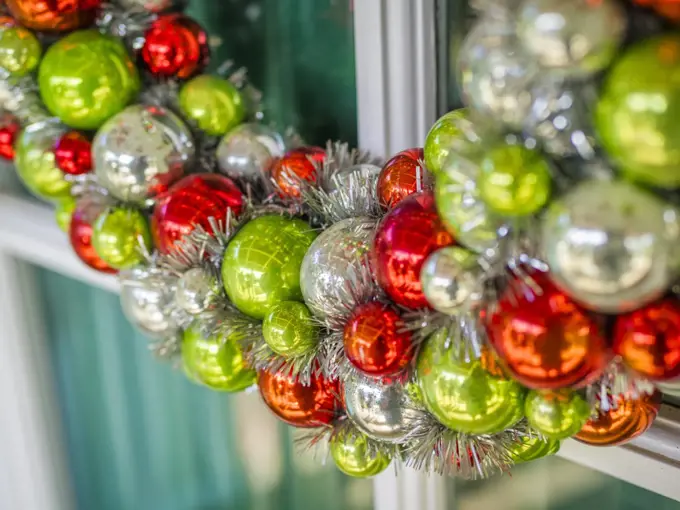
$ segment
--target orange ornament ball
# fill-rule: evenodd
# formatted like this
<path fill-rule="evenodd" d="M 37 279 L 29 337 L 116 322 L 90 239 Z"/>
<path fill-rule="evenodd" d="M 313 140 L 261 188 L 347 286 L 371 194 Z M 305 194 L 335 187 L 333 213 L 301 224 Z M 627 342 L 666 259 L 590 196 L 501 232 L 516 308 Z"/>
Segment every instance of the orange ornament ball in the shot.
<path fill-rule="evenodd" d="M 102 0 L 6 0 L 6 5 L 10 13 L 21 25 L 34 30 L 43 31 L 54 31 L 58 32 L 72 30 L 92 24 L 101 5 Z"/>
<path fill-rule="evenodd" d="M 676 22 L 680 22 L 680 0 L 634 0 L 634 3 L 640 6 L 649 7 L 655 10 L 656 12 L 670 20 Z"/>
<path fill-rule="evenodd" d="M 610 398 L 610 404 L 616 403 L 616 408 L 611 408 L 605 412 L 600 412 L 596 418 L 591 418 L 583 427 L 579 433 L 575 435 L 575 439 L 592 446 L 612 446 L 624 444 L 639 436 L 649 429 L 657 416 L 661 401 L 661 394 L 658 390 L 651 395 L 645 395 L 638 399 L 630 399 L 620 395 L 615 398 Z"/>
<path fill-rule="evenodd" d="M 278 189 L 278 193 L 281 198 L 299 198 L 300 192 L 302 182 L 313 184 L 317 183 L 318 175 L 317 167 L 324 162 L 326 155 L 326 151 L 319 147 L 301 147 L 288 152 L 281 158 L 275 162 L 271 170 L 271 177 Z"/>
<path fill-rule="evenodd" d="M 380 204 L 386 210 L 391 209 L 407 197 L 416 193 L 430 188 L 430 177 L 422 162 L 424 157 L 422 148 L 414 148 L 402 151 L 390 159 L 383 167 L 380 173 L 377 185 L 377 193 Z"/>

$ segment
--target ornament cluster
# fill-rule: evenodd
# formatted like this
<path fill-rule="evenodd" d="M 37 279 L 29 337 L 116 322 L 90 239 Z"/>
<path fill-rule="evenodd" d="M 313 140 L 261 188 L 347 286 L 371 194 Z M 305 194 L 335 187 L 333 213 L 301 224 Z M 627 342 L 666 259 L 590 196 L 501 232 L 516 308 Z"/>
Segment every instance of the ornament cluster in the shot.
<path fill-rule="evenodd" d="M 240 70 L 227 77 L 203 73 L 211 55 L 205 31 L 170 0 L 49 2 L 38 0 L 8 0 L 0 25 L 0 156 L 14 161 L 19 177 L 32 193 L 55 204 L 58 223 L 68 234 L 76 256 L 97 271 L 119 274 L 122 307 L 129 320 L 151 338 L 155 354 L 178 364 L 190 380 L 216 391 L 237 392 L 256 385 L 265 404 L 283 421 L 301 430 L 300 442 L 307 447 L 326 446 L 339 469 L 352 476 L 373 476 L 394 463 L 440 474 L 480 479 L 558 451 L 561 440 L 571 437 L 594 446 L 622 444 L 649 429 L 660 406 L 660 391 L 680 391 L 680 303 L 673 287 L 680 272 L 679 140 L 676 127 L 680 96 L 673 77 L 680 69 L 680 36 L 673 31 L 674 13 L 664 2 L 651 2 L 655 11 L 610 0 L 516 0 L 485 2 L 456 59 L 466 108 L 447 113 L 432 128 L 422 148 L 408 149 L 383 162 L 339 142 L 318 148 L 264 122 L 257 93 Z"/>

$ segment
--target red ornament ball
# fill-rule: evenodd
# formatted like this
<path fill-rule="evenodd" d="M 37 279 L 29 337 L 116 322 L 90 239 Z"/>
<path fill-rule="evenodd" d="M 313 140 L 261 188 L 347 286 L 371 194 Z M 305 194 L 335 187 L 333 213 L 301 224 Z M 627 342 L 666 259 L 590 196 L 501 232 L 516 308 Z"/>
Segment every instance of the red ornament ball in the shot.
<path fill-rule="evenodd" d="M 118 271 L 111 267 L 99 257 L 92 244 L 92 240 L 93 224 L 99 215 L 106 209 L 105 205 L 89 200 L 85 200 L 77 204 L 71 220 L 69 230 L 69 235 L 71 244 L 76 254 L 85 264 L 98 271 L 105 273 L 115 273 Z"/>
<path fill-rule="evenodd" d="M 305 181 L 312 184 L 317 183 L 317 166 L 323 164 L 326 156 L 326 151 L 319 147 L 301 147 L 288 152 L 274 163 L 271 170 L 271 177 L 275 183 L 278 189 L 278 194 L 283 198 L 296 198 L 300 196 L 300 181 Z"/>
<path fill-rule="evenodd" d="M 20 125 L 17 119 L 13 116 L 9 114 L 3 114 L 0 118 L 0 157 L 6 160 L 12 161 L 15 155 L 14 144 L 17 136 L 20 130 Z"/>
<path fill-rule="evenodd" d="M 207 34 L 199 24 L 192 19 L 182 14 L 162 14 L 151 25 L 145 35 L 145 41 L 141 51 L 142 58 L 151 74 L 157 77 L 161 77 L 186 79 L 202 71 L 208 63 L 210 51 L 209 50 Z"/>
<path fill-rule="evenodd" d="M 34 30 L 45 31 L 66 31 L 88 26 L 93 23 L 98 10 L 101 5 L 102 0 L 6 0 L 6 5 L 11 15 L 23 26 Z"/>
<path fill-rule="evenodd" d="M 680 377 L 680 304 L 677 299 L 668 298 L 653 303 L 633 312 L 619 316 L 616 320 L 613 345 L 615 353 L 621 356 L 626 365 L 641 375 L 650 379 L 658 381 L 666 381 Z"/>
<path fill-rule="evenodd" d="M 241 192 L 231 179 L 217 174 L 197 174 L 185 177 L 173 185 L 169 190 L 158 197 L 152 216 L 151 227 L 156 247 L 162 254 L 167 254 L 175 250 L 175 243 L 181 239 L 199 225 L 209 232 L 213 232 L 210 218 L 224 222 L 227 215 L 227 210 L 231 208 L 231 213 L 235 218 L 240 214 L 243 207 L 243 197 Z"/>
<path fill-rule="evenodd" d="M 429 174 L 422 163 L 424 157 L 422 148 L 414 148 L 400 152 L 388 161 L 381 170 L 377 185 L 377 191 L 379 202 L 384 209 L 391 209 L 407 197 L 415 193 L 428 189 L 430 185 Z"/>
<path fill-rule="evenodd" d="M 564 293 L 557 289 L 544 273 L 535 273 L 531 276 L 542 291 L 531 295 L 508 288 L 499 301 L 498 309 L 491 317 L 488 324 L 489 338 L 512 376 L 525 386 L 535 389 L 551 389 L 580 386 L 593 382 L 602 372 L 610 359 L 605 338 L 594 319 Z"/>
<path fill-rule="evenodd" d="M 408 363 L 412 357 L 411 336 L 409 332 L 400 332 L 401 318 L 394 310 L 387 306 L 377 302 L 370 302 L 358 306 L 351 315 L 344 329 L 344 343 L 345 353 L 350 362 L 361 371 L 367 374 L 375 376 L 384 376 L 393 375 L 401 371 Z"/>
<path fill-rule="evenodd" d="M 310 428 L 329 424 L 335 417 L 340 404 L 337 396 L 341 393 L 337 381 L 329 381 L 322 376 L 312 376 L 310 384 L 306 386 L 301 383 L 298 378 L 282 373 L 272 373 L 265 371 L 260 373 L 258 380 L 258 386 L 263 400 L 276 416 L 285 422 L 293 426 L 303 428 Z"/>
<path fill-rule="evenodd" d="M 455 241 L 443 225 L 436 211 L 432 192 L 422 192 L 411 196 L 401 202 L 383 218 L 377 229 L 371 252 L 371 262 L 378 282 L 395 304 L 414 309 L 430 307 L 423 293 L 420 278 L 421 268 L 426 258 L 433 252 L 442 247 L 450 245 Z"/>
<path fill-rule="evenodd" d="M 92 169 L 91 144 L 90 140 L 80 132 L 75 131 L 71 131 L 64 134 L 56 143 L 54 149 L 56 165 L 66 174 L 79 175 L 90 172 Z"/>

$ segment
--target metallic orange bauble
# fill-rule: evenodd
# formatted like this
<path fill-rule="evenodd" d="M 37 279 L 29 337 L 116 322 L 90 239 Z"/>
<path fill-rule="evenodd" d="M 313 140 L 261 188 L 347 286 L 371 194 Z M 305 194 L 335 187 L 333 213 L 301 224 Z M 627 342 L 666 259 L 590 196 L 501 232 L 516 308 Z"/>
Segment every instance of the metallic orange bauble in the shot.
<path fill-rule="evenodd" d="M 429 188 L 430 184 L 429 174 L 422 163 L 423 157 L 423 148 L 415 148 L 400 152 L 388 161 L 381 170 L 377 185 L 377 192 L 380 204 L 385 209 L 391 209 L 408 196 Z"/>
<path fill-rule="evenodd" d="M 6 0 L 6 5 L 13 17 L 22 25 L 28 28 L 41 31 L 66 31 L 88 26 L 93 23 L 98 10 L 101 5 L 101 0 Z"/>
<path fill-rule="evenodd" d="M 675 22 L 680 22 L 680 0 L 632 0 L 635 4 L 646 7 L 650 7 L 663 16 Z"/>
<path fill-rule="evenodd" d="M 558 290 L 542 272 L 530 275 L 542 290 L 541 295 L 530 296 L 508 289 L 501 297 L 497 311 L 491 316 L 487 327 L 491 341 L 512 376 L 525 386 L 535 389 L 550 389 L 582 386 L 590 383 L 601 374 L 610 358 L 605 339 L 594 319 L 569 298 L 566 294 Z"/>
<path fill-rule="evenodd" d="M 290 425 L 301 428 L 308 428 L 321 426 L 330 423 L 335 417 L 340 405 L 339 397 L 340 393 L 338 381 L 328 381 L 322 376 L 313 376 L 308 386 L 304 385 L 296 378 L 284 373 L 272 373 L 264 371 L 259 374 L 258 383 L 260 393 L 264 401 L 277 417 Z"/>
<path fill-rule="evenodd" d="M 592 446 L 613 446 L 626 443 L 639 436 L 650 428 L 657 415 L 661 402 L 661 393 L 656 391 L 651 395 L 645 395 L 637 399 L 627 398 L 621 395 L 614 398 L 610 397 L 610 404 L 616 403 L 616 409 L 610 409 L 606 412 L 600 412 L 596 419 L 590 418 L 579 433 L 574 436 L 577 440 Z"/>
<path fill-rule="evenodd" d="M 278 189 L 278 194 L 283 198 L 296 198 L 300 196 L 300 191 L 301 181 L 305 181 L 311 184 L 316 184 L 318 176 L 317 166 L 322 164 L 326 156 L 326 151 L 319 147 L 301 147 L 290 151 L 277 161 L 274 164 L 271 170 L 271 177 Z"/>

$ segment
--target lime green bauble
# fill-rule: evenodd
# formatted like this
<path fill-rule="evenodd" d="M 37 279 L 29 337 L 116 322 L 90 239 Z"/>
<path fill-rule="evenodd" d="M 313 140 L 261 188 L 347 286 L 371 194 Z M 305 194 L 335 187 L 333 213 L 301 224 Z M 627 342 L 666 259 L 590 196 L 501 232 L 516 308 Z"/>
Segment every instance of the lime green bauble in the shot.
<path fill-rule="evenodd" d="M 15 144 L 15 166 L 19 177 L 25 186 L 38 197 L 48 200 L 57 201 L 70 197 L 71 184 L 66 180 L 63 172 L 56 166 L 53 148 L 56 141 L 68 130 L 55 119 L 50 119 L 31 124 L 21 132 Z"/>
<path fill-rule="evenodd" d="M 510 446 L 509 451 L 512 461 L 517 464 L 534 460 L 544 457 L 556 454 L 560 448 L 560 442 L 553 439 L 542 439 L 535 435 L 530 437 L 522 437 Z"/>
<path fill-rule="evenodd" d="M 522 419 L 525 392 L 521 386 L 513 380 L 497 378 L 485 371 L 479 360 L 467 363 L 454 358 L 447 345 L 447 335 L 440 332 L 430 338 L 420 352 L 417 363 L 417 379 L 426 408 L 444 425 L 456 431 L 473 434 L 490 434 L 500 432 L 514 425 Z"/>
<path fill-rule="evenodd" d="M 12 76 L 19 77 L 26 75 L 35 69 L 39 63 L 42 51 L 41 44 L 32 32 L 20 26 L 5 26 L 0 28 L 0 69 L 3 69 Z"/>
<path fill-rule="evenodd" d="M 574 435 L 580 431 L 590 416 L 590 409 L 586 401 L 579 395 L 571 390 L 566 389 L 554 391 L 530 391 L 525 401 L 525 414 L 531 426 L 546 437 L 557 440 L 565 439 Z"/>
<path fill-rule="evenodd" d="M 391 460 L 388 456 L 377 449 L 370 446 L 369 441 L 366 436 L 356 431 L 340 433 L 334 436 L 330 444 L 330 451 L 337 467 L 344 473 L 350 476 L 357 477 L 369 477 L 377 475 L 387 468 Z"/>
<path fill-rule="evenodd" d="M 300 356 L 312 351 L 318 342 L 319 329 L 313 320 L 313 316 L 305 304 L 294 301 L 285 301 L 271 306 L 263 322 L 263 335 L 266 342 L 273 351 L 285 357 L 291 357 Z"/>
<path fill-rule="evenodd" d="M 449 157 L 455 158 L 457 154 L 467 155 L 467 153 L 473 145 L 466 136 L 465 129 L 465 125 L 469 123 L 468 117 L 469 113 L 467 109 L 459 109 L 449 112 L 438 119 L 429 132 L 426 139 L 424 147 L 424 158 L 427 168 L 433 173 L 438 176 L 444 167 Z"/>
<path fill-rule="evenodd" d="M 195 326 L 191 326 L 183 333 L 182 350 L 183 368 L 188 377 L 193 381 L 219 391 L 236 392 L 241 391 L 255 384 L 257 377 L 257 372 L 247 366 L 236 333 L 225 339 L 213 337 L 205 338 Z"/>
<path fill-rule="evenodd" d="M 305 254 L 317 235 L 306 222 L 296 219 L 290 219 L 279 216 L 267 215 L 249 221 L 231 240 L 225 252 L 222 268 L 222 278 L 227 295 L 233 304 L 242 312 L 257 319 L 263 319 L 272 305 L 285 301 L 303 301 L 300 286 L 300 267 Z"/>
<path fill-rule="evenodd" d="M 104 122 L 117 113 L 134 100 L 140 88 L 140 80 L 135 66 L 121 40 L 102 34 L 95 30 L 82 30 L 73 33 L 59 40 L 48 49 L 40 65 L 38 78 L 40 92 L 43 100 L 49 111 L 70 126 L 80 129 L 93 130 L 99 128 Z"/>
<path fill-rule="evenodd" d="M 201 75 L 191 80 L 182 87 L 179 96 L 179 105 L 182 112 L 185 116 L 195 121 L 200 129 L 210 135 L 217 136 L 223 135 L 241 123 L 245 116 L 245 105 L 241 94 L 231 82 L 225 79 L 208 75 Z"/>
<path fill-rule="evenodd" d="M 680 188 L 680 131 L 678 124 L 680 113 L 680 34 L 669 34 L 641 42 L 627 49 L 613 66 L 606 77 L 595 112 L 595 125 L 597 134 L 604 149 L 627 177 L 637 181 L 665 188 Z"/>
<path fill-rule="evenodd" d="M 523 216 L 533 214 L 545 205 L 550 196 L 551 186 L 550 168 L 544 158 L 538 152 L 530 150 L 520 145 L 501 144 L 490 149 L 480 163 L 481 171 L 479 183 L 480 195 L 482 199 L 492 211 L 505 216 Z"/>
<path fill-rule="evenodd" d="M 152 244 L 151 235 L 147 219 L 139 210 L 120 207 L 111 207 L 98 216 L 93 226 L 92 244 L 98 256 L 110 266 L 116 269 L 127 269 L 140 264 L 144 259 L 141 243 L 145 247 L 147 252 L 151 252 Z"/>
<path fill-rule="evenodd" d="M 58 201 L 55 208 L 55 218 L 60 229 L 65 232 L 68 232 L 70 228 L 71 220 L 73 213 L 76 207 L 76 200 L 70 196 Z"/>

